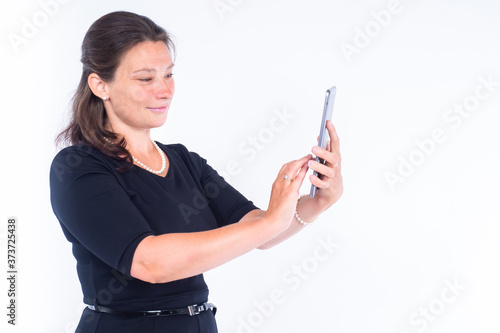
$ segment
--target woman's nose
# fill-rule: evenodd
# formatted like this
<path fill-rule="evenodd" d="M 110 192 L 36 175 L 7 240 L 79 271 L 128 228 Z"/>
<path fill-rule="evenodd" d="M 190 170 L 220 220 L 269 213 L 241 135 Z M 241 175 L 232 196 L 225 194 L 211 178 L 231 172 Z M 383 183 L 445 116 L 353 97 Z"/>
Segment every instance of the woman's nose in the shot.
<path fill-rule="evenodd" d="M 175 84 L 172 77 L 167 79 L 163 79 L 158 89 L 157 93 L 157 97 L 160 98 L 164 99 L 168 99 L 172 98 L 175 90 Z"/>

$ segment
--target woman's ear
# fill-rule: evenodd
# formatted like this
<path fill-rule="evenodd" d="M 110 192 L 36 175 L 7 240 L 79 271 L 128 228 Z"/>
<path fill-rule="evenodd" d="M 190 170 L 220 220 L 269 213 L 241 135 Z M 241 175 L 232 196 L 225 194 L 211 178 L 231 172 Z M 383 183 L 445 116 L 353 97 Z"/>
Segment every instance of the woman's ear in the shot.
<path fill-rule="evenodd" d="M 91 73 L 88 77 L 88 84 L 92 92 L 98 97 L 106 101 L 109 97 L 107 84 L 95 73 Z"/>

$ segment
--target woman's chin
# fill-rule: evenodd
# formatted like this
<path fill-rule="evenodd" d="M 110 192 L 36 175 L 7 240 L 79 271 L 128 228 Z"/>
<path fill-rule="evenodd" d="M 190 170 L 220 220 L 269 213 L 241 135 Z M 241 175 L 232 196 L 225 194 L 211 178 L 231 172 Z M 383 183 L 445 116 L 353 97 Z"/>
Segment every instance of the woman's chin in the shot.
<path fill-rule="evenodd" d="M 156 128 L 160 127 L 164 125 L 166 121 L 166 114 L 164 118 L 163 116 L 162 119 L 158 119 L 150 123 L 150 128 Z"/>

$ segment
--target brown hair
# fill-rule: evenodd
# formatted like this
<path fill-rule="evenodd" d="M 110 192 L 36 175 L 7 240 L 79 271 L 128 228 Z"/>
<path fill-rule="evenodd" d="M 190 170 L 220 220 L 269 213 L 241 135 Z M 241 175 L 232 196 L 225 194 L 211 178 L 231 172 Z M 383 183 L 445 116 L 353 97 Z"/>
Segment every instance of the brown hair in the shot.
<path fill-rule="evenodd" d="M 146 41 L 163 41 L 172 53 L 175 49 L 170 34 L 147 17 L 126 11 L 116 11 L 103 16 L 93 23 L 87 32 L 83 40 L 81 61 L 83 65 L 83 70 L 80 82 L 72 100 L 71 117 L 69 124 L 56 138 L 56 145 L 81 144 L 90 145 L 116 160 L 123 162 L 123 166 L 116 169 L 120 171 L 127 171 L 133 164 L 132 156 L 125 147 L 126 143 L 124 137 L 119 143 L 112 143 L 106 140 L 118 139 L 116 133 L 105 129 L 107 117 L 103 102 L 100 98 L 93 94 L 88 84 L 88 76 L 92 73 L 96 73 L 104 82 L 112 82 L 117 68 L 126 52 L 139 43 Z"/>

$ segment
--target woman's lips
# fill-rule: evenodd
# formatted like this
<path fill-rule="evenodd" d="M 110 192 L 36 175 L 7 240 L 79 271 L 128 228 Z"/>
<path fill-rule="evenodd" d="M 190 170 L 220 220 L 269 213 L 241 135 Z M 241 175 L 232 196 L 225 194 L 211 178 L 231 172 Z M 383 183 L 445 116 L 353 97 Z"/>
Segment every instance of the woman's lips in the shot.
<path fill-rule="evenodd" d="M 167 108 L 167 106 L 160 106 L 162 107 L 150 108 L 149 107 L 147 108 L 153 112 L 158 113 L 162 113 L 166 112 Z"/>

